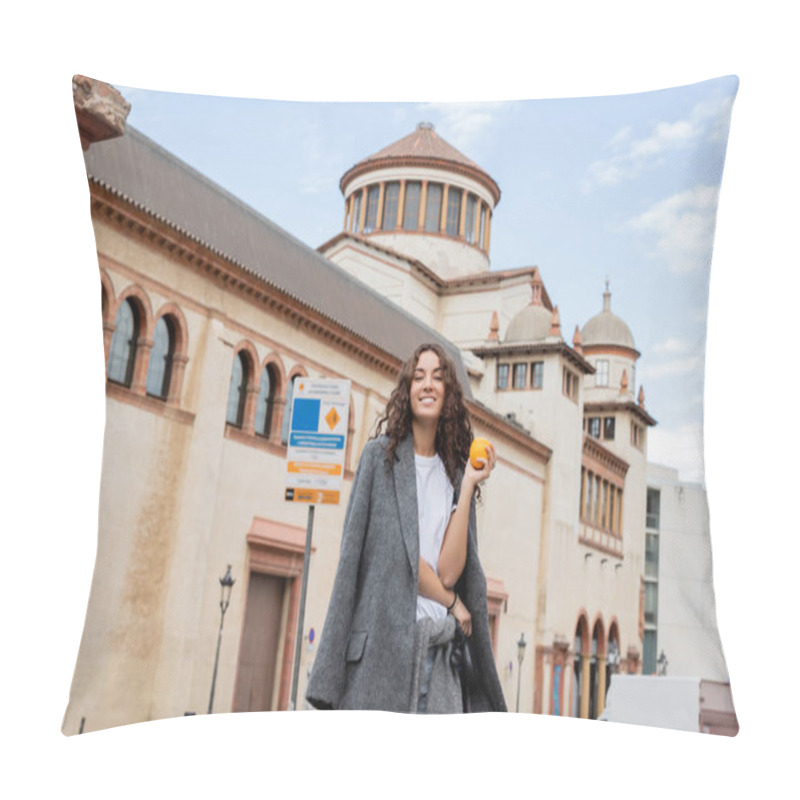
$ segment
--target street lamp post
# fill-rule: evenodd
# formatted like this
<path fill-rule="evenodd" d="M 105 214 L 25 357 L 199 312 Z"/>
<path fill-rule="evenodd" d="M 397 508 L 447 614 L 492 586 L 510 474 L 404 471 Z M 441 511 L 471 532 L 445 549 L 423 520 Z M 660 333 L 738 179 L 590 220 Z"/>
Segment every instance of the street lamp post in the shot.
<path fill-rule="evenodd" d="M 213 704 L 218 667 L 222 633 L 224 621 L 224 616 L 229 604 L 232 587 L 236 580 L 231 577 L 231 566 L 229 563 L 225 576 L 219 579 L 221 590 L 221 596 L 220 603 L 221 615 L 216 652 L 210 695 L 208 710 L 208 714 L 212 713 Z"/>
<path fill-rule="evenodd" d="M 520 683 L 521 685 L 521 668 L 525 653 L 526 643 L 524 639 L 524 631 L 521 635 L 520 639 L 517 643 L 518 651 L 518 661 L 519 665 L 518 674 L 518 682 L 516 704 L 516 712 L 519 713 Z"/>
<path fill-rule="evenodd" d="M 663 676 L 667 676 L 667 671 L 668 661 L 664 651 L 662 650 L 660 655 L 657 661 L 658 667 L 658 675 Z"/>

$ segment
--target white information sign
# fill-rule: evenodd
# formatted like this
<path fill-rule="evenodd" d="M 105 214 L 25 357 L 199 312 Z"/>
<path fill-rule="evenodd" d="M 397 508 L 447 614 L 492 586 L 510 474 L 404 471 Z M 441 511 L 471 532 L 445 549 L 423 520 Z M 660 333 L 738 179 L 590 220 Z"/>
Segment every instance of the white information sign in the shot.
<path fill-rule="evenodd" d="M 342 485 L 347 438 L 351 384 L 349 380 L 317 379 L 300 377 L 295 380 L 287 452 L 287 468 L 285 500 L 295 502 L 339 504 Z"/>

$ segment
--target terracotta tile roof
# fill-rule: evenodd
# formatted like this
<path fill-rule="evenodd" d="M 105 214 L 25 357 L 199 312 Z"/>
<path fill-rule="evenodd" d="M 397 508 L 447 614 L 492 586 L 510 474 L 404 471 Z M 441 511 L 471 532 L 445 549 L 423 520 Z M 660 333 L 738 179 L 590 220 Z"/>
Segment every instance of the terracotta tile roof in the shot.
<path fill-rule="evenodd" d="M 375 160 L 381 160 L 385 158 L 401 158 L 412 157 L 440 159 L 457 163 L 483 171 L 481 167 L 440 137 L 430 123 L 421 123 L 413 132 L 359 162 L 361 164 Z"/>
<path fill-rule="evenodd" d="M 439 136 L 431 123 L 420 123 L 413 132 L 360 161 L 347 170 L 340 181 L 340 188 L 343 192 L 350 180 L 370 170 L 385 165 L 417 163 L 427 166 L 450 168 L 475 178 L 487 188 L 493 197 L 495 206 L 499 201 L 501 191 L 493 178 L 481 167 Z"/>
<path fill-rule="evenodd" d="M 226 259 L 402 362 L 423 342 L 438 341 L 453 359 L 466 397 L 473 397 L 459 349 L 442 335 L 346 272 L 136 130 L 127 125 L 125 136 L 94 144 L 84 154 L 89 179 Z"/>

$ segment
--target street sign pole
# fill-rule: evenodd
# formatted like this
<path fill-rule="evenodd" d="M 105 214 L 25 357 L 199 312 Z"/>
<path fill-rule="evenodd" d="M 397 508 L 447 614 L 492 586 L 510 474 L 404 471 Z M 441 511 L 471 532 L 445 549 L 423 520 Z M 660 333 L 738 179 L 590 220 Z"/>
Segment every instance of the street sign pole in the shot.
<path fill-rule="evenodd" d="M 304 619 L 306 597 L 313 527 L 314 511 L 313 503 L 308 509 L 308 517 L 301 594 L 298 624 L 296 635 L 295 652 L 291 696 L 291 703 L 290 710 L 296 710 L 297 706 L 296 702 L 297 694 L 301 649 L 303 639 Z"/>
<path fill-rule="evenodd" d="M 287 470 L 284 496 L 286 501 L 308 503 L 308 519 L 302 578 L 301 594 L 296 636 L 289 710 L 296 710 L 307 591 L 315 504 L 339 505 L 343 480 L 348 427 L 351 384 L 349 380 L 320 379 L 301 377 L 296 381 L 292 401 L 287 448 Z"/>

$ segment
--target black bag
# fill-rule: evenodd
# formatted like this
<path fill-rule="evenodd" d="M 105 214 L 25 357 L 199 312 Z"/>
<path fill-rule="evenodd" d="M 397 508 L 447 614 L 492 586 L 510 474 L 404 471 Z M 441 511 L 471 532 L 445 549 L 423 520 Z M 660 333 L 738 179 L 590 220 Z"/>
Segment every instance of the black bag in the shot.
<path fill-rule="evenodd" d="M 479 678 L 476 667 L 471 655 L 469 640 L 457 625 L 453 649 L 451 650 L 450 665 L 459 674 L 461 686 L 463 707 L 464 714 L 472 712 L 470 699 L 474 689 L 478 688 Z"/>

